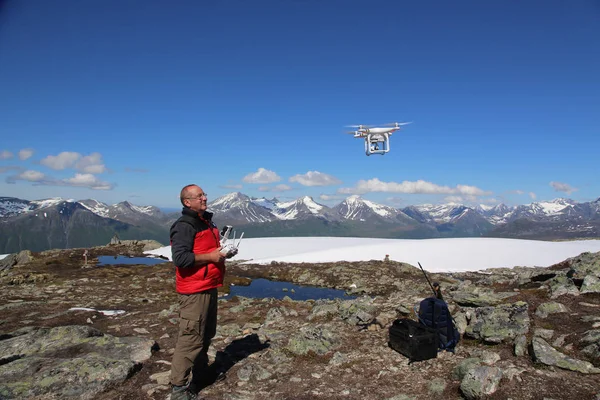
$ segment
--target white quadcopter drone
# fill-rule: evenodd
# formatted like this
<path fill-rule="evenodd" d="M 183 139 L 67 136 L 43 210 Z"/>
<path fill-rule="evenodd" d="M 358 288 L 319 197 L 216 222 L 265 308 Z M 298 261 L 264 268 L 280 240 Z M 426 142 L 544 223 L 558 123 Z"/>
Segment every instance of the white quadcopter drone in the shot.
<path fill-rule="evenodd" d="M 354 135 L 355 138 L 363 138 L 365 141 L 365 151 L 367 156 L 374 154 L 379 154 L 383 155 L 390 151 L 389 141 L 389 137 L 396 131 L 400 130 L 400 127 L 412 123 L 410 122 L 404 122 L 400 123 L 396 122 L 389 124 L 385 124 L 380 127 L 361 125 L 350 125 L 346 127 L 358 128 L 356 129 L 358 130 L 346 132 Z"/>

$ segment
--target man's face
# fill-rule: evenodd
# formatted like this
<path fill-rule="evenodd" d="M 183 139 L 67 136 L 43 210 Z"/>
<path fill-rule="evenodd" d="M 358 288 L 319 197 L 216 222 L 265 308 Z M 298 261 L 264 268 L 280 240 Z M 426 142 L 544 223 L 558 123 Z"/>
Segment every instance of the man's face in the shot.
<path fill-rule="evenodd" d="M 207 199 L 206 194 L 201 188 L 197 186 L 192 186 L 194 187 L 189 188 L 188 194 L 185 200 L 187 206 L 191 209 L 201 214 L 207 209 Z"/>

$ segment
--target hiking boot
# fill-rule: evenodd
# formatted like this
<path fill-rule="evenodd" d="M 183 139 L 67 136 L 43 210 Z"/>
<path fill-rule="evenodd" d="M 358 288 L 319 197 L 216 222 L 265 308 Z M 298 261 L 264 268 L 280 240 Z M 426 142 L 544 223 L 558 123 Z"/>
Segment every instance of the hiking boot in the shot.
<path fill-rule="evenodd" d="M 185 386 L 173 386 L 170 399 L 173 400 L 200 400 L 196 395 L 189 390 L 187 385 Z"/>

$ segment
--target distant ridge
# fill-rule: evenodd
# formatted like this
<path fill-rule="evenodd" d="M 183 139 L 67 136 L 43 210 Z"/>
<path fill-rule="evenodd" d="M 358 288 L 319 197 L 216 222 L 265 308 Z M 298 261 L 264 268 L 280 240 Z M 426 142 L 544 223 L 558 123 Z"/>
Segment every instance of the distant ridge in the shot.
<path fill-rule="evenodd" d="M 581 203 L 561 198 L 512 207 L 502 204 L 493 206 L 481 205 L 473 207 L 455 203 L 438 205 L 426 204 L 408 206 L 401 209 L 379 204 L 353 194 L 331 208 L 319 203 L 309 196 L 302 196 L 294 200 L 282 201 L 276 198 L 254 198 L 239 192 L 232 192 L 216 199 L 208 204 L 210 211 L 215 213 L 215 220 L 219 226 L 232 225 L 248 237 L 299 236 L 322 236 L 396 238 L 489 237 L 520 238 L 547 240 L 600 237 L 600 198 L 594 201 Z M 78 200 L 53 198 L 30 201 L 11 197 L 0 197 L 0 253 L 15 252 L 24 249 L 37 251 L 55 247 L 82 247 L 107 244 L 116 232 L 123 239 L 152 239 L 168 244 L 168 230 L 181 211 L 166 213 L 153 206 L 139 206 L 126 201 L 111 205 L 92 199 Z"/>

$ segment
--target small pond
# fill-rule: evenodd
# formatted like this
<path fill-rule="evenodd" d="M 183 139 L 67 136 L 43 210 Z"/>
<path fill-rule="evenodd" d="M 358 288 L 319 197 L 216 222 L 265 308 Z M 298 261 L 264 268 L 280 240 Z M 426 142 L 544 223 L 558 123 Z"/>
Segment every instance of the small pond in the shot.
<path fill-rule="evenodd" d="M 301 286 L 286 282 L 271 281 L 266 279 L 254 279 L 249 286 L 231 286 L 230 291 L 229 298 L 237 295 L 250 298 L 272 298 L 281 299 L 286 296 L 294 300 L 298 300 L 302 301 L 311 299 L 315 300 L 320 299 L 354 299 L 356 296 L 345 295 L 345 291 L 341 290 L 308 286 Z"/>
<path fill-rule="evenodd" d="M 148 265 L 154 265 L 164 263 L 169 261 L 163 259 L 146 257 L 130 257 L 124 256 L 118 255 L 120 256 L 99 256 L 97 266 L 124 264 L 129 265 L 139 264 Z"/>
<path fill-rule="evenodd" d="M 272 298 L 281 299 L 286 296 L 294 300 L 302 301 L 312 299 L 312 300 L 325 299 L 355 299 L 357 296 L 346 295 L 345 291 L 335 289 L 298 285 L 287 282 L 272 281 L 265 279 L 254 279 L 249 286 L 230 286 L 230 294 L 225 298 L 230 298 L 237 295 L 250 298 Z M 147 257 L 130 257 L 118 255 L 120 256 L 99 256 L 97 266 L 118 265 L 154 265 L 164 263 L 169 261 L 163 259 Z"/>

